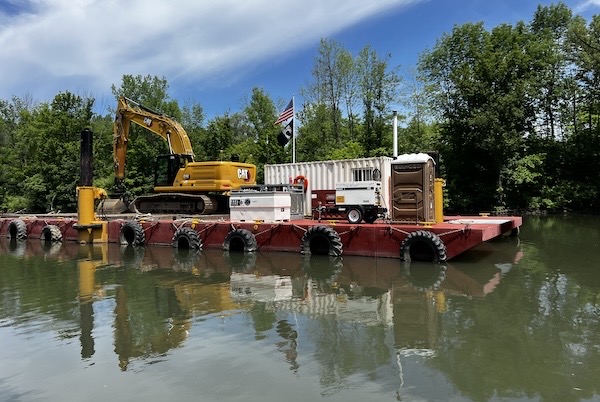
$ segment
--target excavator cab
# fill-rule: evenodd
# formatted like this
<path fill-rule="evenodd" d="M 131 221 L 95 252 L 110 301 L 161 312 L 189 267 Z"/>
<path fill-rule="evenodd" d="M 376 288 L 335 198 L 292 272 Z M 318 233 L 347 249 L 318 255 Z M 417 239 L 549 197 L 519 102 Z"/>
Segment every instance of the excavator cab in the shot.
<path fill-rule="evenodd" d="M 155 172 L 154 185 L 155 187 L 164 186 L 171 186 L 174 182 L 180 168 L 184 168 L 187 163 L 193 161 L 192 156 L 191 155 L 173 154 L 167 154 L 163 155 L 158 155 L 155 164 Z"/>

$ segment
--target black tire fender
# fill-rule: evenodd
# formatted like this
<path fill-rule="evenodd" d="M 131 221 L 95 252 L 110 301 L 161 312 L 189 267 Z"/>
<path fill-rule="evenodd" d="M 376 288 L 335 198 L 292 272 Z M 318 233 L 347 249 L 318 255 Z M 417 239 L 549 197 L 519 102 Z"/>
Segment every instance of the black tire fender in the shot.
<path fill-rule="evenodd" d="M 40 236 L 40 240 L 46 242 L 60 242 L 63 240 L 63 236 L 61 232 L 59 227 L 55 225 L 47 225 L 43 227 Z"/>
<path fill-rule="evenodd" d="M 256 239 L 253 233 L 246 229 L 241 228 L 237 228 L 229 232 L 225 238 L 223 245 L 223 251 L 235 251 L 252 252 L 256 251 L 258 247 Z"/>
<path fill-rule="evenodd" d="M 330 227 L 322 225 L 317 225 L 308 228 L 304 234 L 301 241 L 301 254 L 327 255 L 337 257 L 342 255 L 343 247 L 341 239 L 338 233 Z"/>
<path fill-rule="evenodd" d="M 172 240 L 172 247 L 180 249 L 187 249 L 198 250 L 202 248 L 202 242 L 198 233 L 193 229 L 189 227 L 181 227 L 175 231 Z"/>
<path fill-rule="evenodd" d="M 28 238 L 26 223 L 22 219 L 17 219 L 10 222 L 8 228 L 8 236 L 10 239 L 23 240 Z"/>
<path fill-rule="evenodd" d="M 121 226 L 120 230 L 119 241 L 121 245 L 142 246 L 145 244 L 145 234 L 144 230 L 142 226 L 139 222 L 135 221 L 127 221 Z"/>
<path fill-rule="evenodd" d="M 433 232 L 425 230 L 418 230 L 408 234 L 401 244 L 400 249 L 400 257 L 402 261 L 440 262 L 446 261 L 447 257 L 446 247 L 442 240 Z"/>

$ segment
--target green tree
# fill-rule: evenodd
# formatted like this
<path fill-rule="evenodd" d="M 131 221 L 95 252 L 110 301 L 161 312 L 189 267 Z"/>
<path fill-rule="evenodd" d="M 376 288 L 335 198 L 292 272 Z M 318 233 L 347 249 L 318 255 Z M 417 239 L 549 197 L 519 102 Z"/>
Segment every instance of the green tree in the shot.
<path fill-rule="evenodd" d="M 400 79 L 395 70 L 389 70 L 387 60 L 381 58 L 368 44 L 360 52 L 356 61 L 359 91 L 363 106 L 362 141 L 366 156 L 376 156 L 381 148 L 386 149 L 385 137 L 389 137 L 389 106 L 397 100 Z"/>
<path fill-rule="evenodd" d="M 31 113 L 33 106 L 30 99 L 13 97 L 11 101 L 0 100 L 0 165 L 3 167 L 0 170 L 0 210 L 16 211 L 29 208 L 30 201 L 23 192 L 22 184 L 26 177 L 23 168 L 23 153 L 25 149 L 20 145 L 20 137 L 17 132 L 20 126 L 24 125 Z"/>
<path fill-rule="evenodd" d="M 569 207 L 577 210 L 596 211 L 600 205 L 600 166 L 593 162 L 599 159 L 600 151 L 600 16 L 597 15 L 588 23 L 580 17 L 575 18 L 568 35 L 572 61 L 575 65 L 574 79 L 577 84 L 576 96 L 573 100 L 573 134 L 568 144 L 566 158 L 569 164 L 568 189 L 572 195 Z"/>
<path fill-rule="evenodd" d="M 229 151 L 234 142 L 235 135 L 241 131 L 242 117 L 237 114 L 230 115 L 226 113 L 224 116 L 218 116 L 210 120 L 206 129 L 200 140 L 200 145 L 202 160 L 228 160 L 230 157 Z"/>
<path fill-rule="evenodd" d="M 186 131 L 196 155 L 199 155 L 200 150 L 199 147 L 200 140 L 202 137 L 205 129 L 204 124 L 205 116 L 203 108 L 201 104 L 191 101 L 185 104 L 182 108 L 181 120 L 179 121 Z"/>
<path fill-rule="evenodd" d="M 321 160 L 332 154 L 340 155 L 371 156 L 391 154 L 390 105 L 396 102 L 400 80 L 395 69 L 389 69 L 388 59 L 380 58 L 368 44 L 355 57 L 339 43 L 332 40 L 322 39 L 314 63 L 312 74 L 313 80 L 302 91 L 305 102 L 299 114 L 301 123 L 298 140 L 299 146 L 298 152 L 300 160 Z M 350 142 L 360 142 L 361 147 L 348 146 Z M 347 150 L 339 152 L 342 147 Z M 355 155 L 359 150 L 361 155 Z"/>
<path fill-rule="evenodd" d="M 330 150 L 335 149 L 335 139 L 331 136 L 326 134 L 332 132 L 332 121 L 328 118 L 329 111 L 325 104 L 319 104 L 305 103 L 299 113 L 299 118 L 302 124 L 296 145 L 297 156 L 297 160 L 302 161 L 309 161 L 326 160 Z"/>
<path fill-rule="evenodd" d="M 282 128 L 273 124 L 277 117 L 277 112 L 273 103 L 263 90 L 258 88 L 253 88 L 251 100 L 245 108 L 245 114 L 249 124 L 249 131 L 247 134 L 247 138 L 244 142 L 246 148 L 251 150 L 254 162 L 258 165 L 258 177 L 257 182 L 264 182 L 264 164 L 268 164 L 281 163 L 291 161 L 287 151 L 290 147 L 285 148 L 280 146 L 276 139 Z"/>
<path fill-rule="evenodd" d="M 407 127 L 398 128 L 398 148 L 399 154 L 406 153 L 416 153 L 437 150 L 439 142 L 439 126 L 433 122 L 429 124 L 421 121 L 419 117 L 415 115 L 408 123 Z"/>
<path fill-rule="evenodd" d="M 321 39 L 317 56 L 314 62 L 312 74 L 314 80 L 303 89 L 304 98 L 310 103 L 325 104 L 329 113 L 328 117 L 331 123 L 331 132 L 323 134 L 334 137 L 336 145 L 340 143 L 344 137 L 342 130 L 342 119 L 341 106 L 343 102 L 352 115 L 354 82 L 355 82 L 353 60 L 349 52 L 339 43 L 330 39 Z"/>
<path fill-rule="evenodd" d="M 522 157 L 524 134 L 533 132 L 536 117 L 529 91 L 532 79 L 530 46 L 534 41 L 525 24 L 517 23 L 514 27 L 506 24 L 500 25 L 488 33 L 480 23 L 455 27 L 452 34 L 443 36 L 431 52 L 424 54 L 420 61 L 420 69 L 433 91 L 435 104 L 444 113 L 441 127 L 442 153 L 446 166 L 450 191 L 453 197 L 451 205 L 457 211 L 475 212 L 482 209 L 489 209 L 506 202 L 502 184 L 502 172 L 508 162 Z"/>
<path fill-rule="evenodd" d="M 8 158 L 14 163 L 19 163 L 18 169 L 10 169 L 9 176 L 12 183 L 7 186 L 15 188 L 12 199 L 7 200 L 8 209 L 26 209 L 33 212 L 46 212 L 51 210 L 74 211 L 76 207 L 76 188 L 79 183 L 80 159 L 80 134 L 83 129 L 89 126 L 92 116 L 93 99 L 80 97 L 68 92 L 57 94 L 51 103 L 43 103 L 30 111 L 23 110 L 12 140 L 14 145 L 13 154 Z"/>

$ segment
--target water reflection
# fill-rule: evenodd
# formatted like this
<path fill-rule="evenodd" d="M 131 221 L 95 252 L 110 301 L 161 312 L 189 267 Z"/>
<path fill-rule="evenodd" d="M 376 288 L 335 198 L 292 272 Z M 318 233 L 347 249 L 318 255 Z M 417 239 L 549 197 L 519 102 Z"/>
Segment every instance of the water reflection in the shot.
<path fill-rule="evenodd" d="M 86 245 L 3 240 L 1 252 L 19 258 L 35 257 L 67 263 L 76 262 L 81 355 L 86 360 L 95 354 L 93 333 L 95 301 L 109 299 L 114 301 L 114 350 L 121 370 L 127 370 L 131 359 L 161 356 L 184 343 L 193 324 L 212 314 L 233 314 L 237 311 L 246 311 L 253 322 L 256 340 L 265 339 L 268 331 L 275 330 L 281 339 L 275 344 L 293 370 L 298 370 L 296 343 L 298 335 L 296 324 L 277 318 L 276 311 L 283 311 L 318 320 L 324 349 L 329 344 L 340 344 L 356 351 L 377 349 L 371 327 L 378 327 L 382 364 L 388 358 L 382 328 L 394 328 L 394 346 L 398 349 L 435 349 L 440 325 L 439 315 L 446 311 L 446 297 L 459 295 L 480 298 L 491 292 L 500 281 L 502 270 L 494 268 L 472 272 L 458 269 L 450 264 L 442 265 L 421 263 L 403 264 L 396 260 L 361 258 L 305 257 L 284 253 L 231 253 L 212 250 L 200 251 L 176 250 L 166 247 L 127 247 L 111 245 Z M 346 325 L 364 325 L 364 345 L 354 344 L 361 339 L 353 336 L 344 343 L 344 333 L 333 329 Z M 338 334 L 339 338 L 326 340 L 327 334 Z M 46 276 L 40 267 L 33 275 Z M 27 298 L 27 292 L 13 298 Z M 4 319 L 17 319 L 9 314 Z M 26 291 L 14 285 L 16 291 Z"/>
<path fill-rule="evenodd" d="M 551 311 L 562 308 L 576 319 L 598 318 L 597 303 L 589 302 L 587 309 L 567 309 L 569 302 L 562 300 L 570 283 L 558 271 L 554 288 L 547 281 L 534 289 L 527 287 L 537 280 L 535 263 L 528 256 L 538 253 L 530 243 L 506 239 L 484 245 L 449 264 L 403 263 L 394 259 L 306 257 L 289 253 L 230 253 L 217 250 L 181 251 L 166 247 L 123 247 L 115 245 L 82 245 L 0 239 L 0 326 L 31 336 L 56 329 L 64 339 L 78 339 L 81 360 L 91 365 L 101 360 L 102 345 L 110 336 L 112 367 L 124 372 L 143 372 L 139 364 L 153 365 L 171 360 L 186 364 L 178 350 L 193 354 L 206 331 L 223 331 L 223 336 L 239 337 L 239 341 L 224 340 L 239 349 L 265 348 L 296 377 L 312 378 L 307 373 L 317 370 L 321 395 L 330 396 L 355 387 L 379 384 L 384 395 L 407 399 L 444 399 L 449 394 L 464 394 L 475 400 L 489 400 L 495 391 L 536 394 L 528 383 L 519 383 L 507 373 L 512 369 L 524 377 L 521 367 L 514 367 L 513 358 L 520 366 L 542 368 L 543 363 L 530 363 L 522 356 L 546 353 L 538 329 L 559 324 Z M 570 335 L 568 349 L 584 363 L 599 353 L 594 346 Z M 549 360 L 559 368 L 563 360 L 556 356 Z M 486 379 L 490 371 L 495 374 L 495 380 Z M 517 286 L 514 277 L 525 277 Z"/>

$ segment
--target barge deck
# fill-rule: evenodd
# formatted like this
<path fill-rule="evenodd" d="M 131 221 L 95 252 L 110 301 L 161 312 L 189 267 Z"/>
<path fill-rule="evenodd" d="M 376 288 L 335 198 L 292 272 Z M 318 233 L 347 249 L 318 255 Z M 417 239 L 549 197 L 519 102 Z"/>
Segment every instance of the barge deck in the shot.
<path fill-rule="evenodd" d="M 391 258 L 418 261 L 447 261 L 482 243 L 504 235 L 517 234 L 522 223 L 522 218 L 515 216 L 447 216 L 442 223 L 428 225 L 378 221 L 371 224 L 350 224 L 345 221 L 304 219 L 276 222 L 253 221 L 249 222 L 230 221 L 228 216 L 175 217 L 157 216 L 121 216 L 103 217 L 107 222 L 108 242 L 132 246 L 157 245 L 190 248 L 223 249 L 233 251 L 278 251 L 308 254 L 321 254 L 339 257 L 344 255 Z M 39 239 L 47 241 L 78 241 L 77 218 L 70 216 L 42 215 L 33 216 L 15 215 L 0 217 L 0 236 L 15 239 Z"/>

